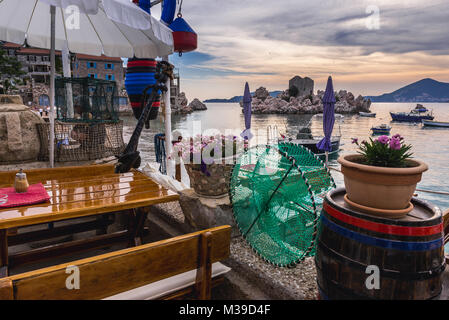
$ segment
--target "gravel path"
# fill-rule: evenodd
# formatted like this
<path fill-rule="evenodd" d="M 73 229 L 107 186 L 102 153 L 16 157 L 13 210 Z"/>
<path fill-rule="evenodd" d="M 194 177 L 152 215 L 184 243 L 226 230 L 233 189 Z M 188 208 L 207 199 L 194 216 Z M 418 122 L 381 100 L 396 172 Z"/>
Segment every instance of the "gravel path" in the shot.
<path fill-rule="evenodd" d="M 309 300 L 316 299 L 318 293 L 316 281 L 316 272 L 314 258 L 307 258 L 293 269 L 276 267 L 262 260 L 251 248 L 241 236 L 232 239 L 231 244 L 231 253 L 229 261 L 230 266 L 251 282 L 262 287 L 261 289 L 267 292 L 267 295 L 278 297 L 280 299 L 304 299 Z M 169 220 L 180 225 L 185 225 L 184 215 L 178 201 L 157 205 L 158 211 L 166 215 Z"/>

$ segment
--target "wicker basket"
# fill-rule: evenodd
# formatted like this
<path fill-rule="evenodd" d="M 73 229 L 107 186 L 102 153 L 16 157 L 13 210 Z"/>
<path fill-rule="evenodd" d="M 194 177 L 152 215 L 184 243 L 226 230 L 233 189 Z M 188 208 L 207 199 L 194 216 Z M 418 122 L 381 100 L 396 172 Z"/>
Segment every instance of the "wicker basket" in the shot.
<path fill-rule="evenodd" d="M 202 172 L 200 164 L 186 164 L 185 167 L 190 179 L 191 186 L 198 195 L 209 197 L 216 197 L 226 195 L 229 191 L 229 183 L 235 161 L 235 157 L 232 157 L 232 165 L 228 160 L 230 158 L 223 158 L 221 163 L 215 163 L 207 165 L 207 171 L 211 174 L 209 176 Z"/>

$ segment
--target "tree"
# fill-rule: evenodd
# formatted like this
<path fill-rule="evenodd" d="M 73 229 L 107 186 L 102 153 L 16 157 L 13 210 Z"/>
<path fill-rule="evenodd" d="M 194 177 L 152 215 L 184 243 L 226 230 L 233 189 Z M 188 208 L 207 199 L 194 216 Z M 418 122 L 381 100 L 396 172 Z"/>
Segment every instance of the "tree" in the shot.
<path fill-rule="evenodd" d="M 8 93 L 9 89 L 14 87 L 15 83 L 21 83 L 21 76 L 26 73 L 22 70 L 22 65 L 20 61 L 18 61 L 16 57 L 12 57 L 7 55 L 7 54 L 4 50 L 0 49 L 0 80 L 3 86 L 5 93 Z"/>

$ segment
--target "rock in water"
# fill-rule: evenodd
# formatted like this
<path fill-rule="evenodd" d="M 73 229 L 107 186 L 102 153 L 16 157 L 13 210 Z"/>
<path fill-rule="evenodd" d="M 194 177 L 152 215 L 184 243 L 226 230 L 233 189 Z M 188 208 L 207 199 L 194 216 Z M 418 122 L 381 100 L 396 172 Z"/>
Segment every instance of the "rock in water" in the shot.
<path fill-rule="evenodd" d="M 300 96 L 313 94 L 314 90 L 314 81 L 310 78 L 308 77 L 302 78 L 299 76 L 294 76 L 289 82 L 289 88 L 294 87 L 298 88 L 298 94 L 295 96 Z"/>
<path fill-rule="evenodd" d="M 263 101 L 265 101 L 270 95 L 267 89 L 263 87 L 261 87 L 255 91 L 254 97 L 255 97 Z"/>
<path fill-rule="evenodd" d="M 189 105 L 189 107 L 193 109 L 193 111 L 198 111 L 207 110 L 207 106 L 198 99 L 195 98 Z"/>

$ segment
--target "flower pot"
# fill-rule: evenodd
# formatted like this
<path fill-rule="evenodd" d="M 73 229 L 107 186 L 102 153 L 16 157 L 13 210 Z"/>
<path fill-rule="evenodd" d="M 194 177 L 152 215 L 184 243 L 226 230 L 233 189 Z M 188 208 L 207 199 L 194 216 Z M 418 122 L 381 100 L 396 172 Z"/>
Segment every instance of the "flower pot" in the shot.
<path fill-rule="evenodd" d="M 410 201 L 416 189 L 417 182 L 421 181 L 422 173 L 428 170 L 428 166 L 422 162 L 414 160 L 407 160 L 408 167 L 403 168 L 380 167 L 361 164 L 363 157 L 360 155 L 353 154 L 351 155 L 342 156 L 337 160 L 341 165 L 341 170 L 344 176 L 344 180 L 347 194 L 348 203 L 353 206 L 357 204 L 359 208 L 369 209 L 370 208 L 383 210 L 386 212 L 397 212 L 400 216 L 405 214 L 414 207 L 410 205 Z"/>
<path fill-rule="evenodd" d="M 230 178 L 235 161 L 235 157 L 231 157 L 229 158 L 222 158 L 221 161 L 206 165 L 207 171 L 210 175 L 202 172 L 200 164 L 186 164 L 185 167 L 190 179 L 191 186 L 198 195 L 208 197 L 219 197 L 229 193 L 229 186 Z"/>

